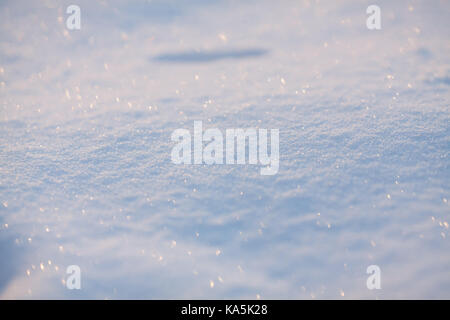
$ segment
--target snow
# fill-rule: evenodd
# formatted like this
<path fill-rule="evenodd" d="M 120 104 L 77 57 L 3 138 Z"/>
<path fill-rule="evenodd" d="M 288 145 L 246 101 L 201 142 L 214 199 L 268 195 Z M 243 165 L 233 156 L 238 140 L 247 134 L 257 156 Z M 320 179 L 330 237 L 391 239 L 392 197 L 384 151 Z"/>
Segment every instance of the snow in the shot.
<path fill-rule="evenodd" d="M 449 165 L 450 4 L 444 1 L 376 1 L 381 8 L 382 30 L 366 29 L 366 9 L 373 1 L 99 1 L 81 1 L 81 31 L 65 29 L 67 0 L 41 2 L 5 1 L 0 6 L 0 298 L 126 299 L 165 298 L 305 299 L 314 298 L 450 298 Z M 275 176 L 261 176 L 256 165 L 176 165 L 171 162 L 171 133 L 180 127 L 190 130 L 198 119 L 205 128 L 276 128 L 280 130 L 280 169 Z M 68 290 L 64 284 L 68 265 L 81 266 L 81 290 Z M 372 264 L 381 267 L 381 290 L 366 289 L 366 268 Z"/>

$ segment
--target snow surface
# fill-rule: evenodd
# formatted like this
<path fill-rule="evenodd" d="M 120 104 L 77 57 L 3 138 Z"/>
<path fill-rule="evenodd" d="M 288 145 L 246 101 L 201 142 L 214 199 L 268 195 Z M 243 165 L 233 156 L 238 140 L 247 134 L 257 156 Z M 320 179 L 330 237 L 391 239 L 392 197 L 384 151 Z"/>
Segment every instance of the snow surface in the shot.
<path fill-rule="evenodd" d="M 81 31 L 66 30 L 66 7 L 74 1 L 11 1 L 0 2 L 0 298 L 113 298 L 289 298 L 450 298 L 449 165 L 450 137 L 450 1 L 375 1 L 381 7 L 382 29 L 373 31 L 366 29 L 366 8 L 374 1 L 76 1 L 81 8 Z M 256 165 L 174 165 L 170 159 L 172 131 L 180 127 L 193 131 L 194 120 L 202 120 L 205 128 L 280 128 L 280 169 L 276 176 L 261 176 Z M 82 290 L 68 290 L 64 284 L 66 266 L 80 265 Z M 381 290 L 366 289 L 366 268 L 373 263 L 381 267 Z"/>

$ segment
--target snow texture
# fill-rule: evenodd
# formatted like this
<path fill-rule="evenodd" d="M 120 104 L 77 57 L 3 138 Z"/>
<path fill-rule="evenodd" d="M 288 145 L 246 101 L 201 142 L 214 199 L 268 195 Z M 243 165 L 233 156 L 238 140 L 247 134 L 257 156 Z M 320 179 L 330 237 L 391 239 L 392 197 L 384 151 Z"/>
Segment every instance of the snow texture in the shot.
<path fill-rule="evenodd" d="M 66 29 L 66 9 L 73 1 L 11 1 L 0 2 L 0 298 L 124 299 L 171 298 L 257 298 L 298 299 L 321 298 L 450 298 L 449 166 L 450 136 L 450 3 L 446 1 L 380 1 L 382 30 L 368 30 L 366 9 L 373 1 L 81 1 L 81 30 Z M 205 128 L 278 128 L 280 132 L 280 169 L 275 176 L 261 176 L 256 165 L 176 165 L 171 162 L 171 133 L 178 128 L 193 130 L 194 120 L 201 120 Z M 82 290 L 68 290 L 64 284 L 68 265 L 80 265 Z M 381 268 L 381 290 L 368 290 L 366 267 L 376 264 Z"/>

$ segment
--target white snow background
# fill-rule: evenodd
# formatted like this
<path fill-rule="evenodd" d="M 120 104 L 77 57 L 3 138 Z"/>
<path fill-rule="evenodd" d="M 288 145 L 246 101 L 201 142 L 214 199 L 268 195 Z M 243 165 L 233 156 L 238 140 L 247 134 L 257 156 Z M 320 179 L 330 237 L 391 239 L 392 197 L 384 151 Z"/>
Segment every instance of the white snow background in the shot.
<path fill-rule="evenodd" d="M 15 1 L 0 1 L 0 298 L 124 299 L 175 298 L 333 298 L 450 298 L 449 165 L 450 137 L 450 1 L 76 1 L 81 9 L 81 30 L 67 30 L 65 9 L 75 1 Z M 194 120 L 202 120 L 205 128 L 278 128 L 280 132 L 280 169 L 276 176 L 261 176 L 256 165 L 176 165 L 171 162 L 171 132 L 179 127 L 193 131 Z M 67 265 L 80 265 L 82 290 L 68 290 L 64 284 Z M 366 289 L 366 268 L 374 263 L 381 268 L 381 290 Z M 381 7 L 382 30 L 368 30 L 366 9 L 372 3 Z"/>

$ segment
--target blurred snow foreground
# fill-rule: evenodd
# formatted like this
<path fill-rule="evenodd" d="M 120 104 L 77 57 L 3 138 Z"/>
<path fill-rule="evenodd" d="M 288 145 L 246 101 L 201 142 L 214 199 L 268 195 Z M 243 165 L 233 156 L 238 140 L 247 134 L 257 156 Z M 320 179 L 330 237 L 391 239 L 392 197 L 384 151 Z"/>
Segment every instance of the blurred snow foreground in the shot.
<path fill-rule="evenodd" d="M 450 298 L 449 166 L 450 4 L 446 1 L 376 1 L 381 10 L 381 30 L 369 30 L 366 26 L 367 1 L 193 1 L 78 1 L 81 12 L 81 30 L 66 29 L 66 1 L 1 1 L 0 8 L 0 298 L 11 298 L 264 298 Z M 171 133 L 178 128 L 191 128 L 194 121 L 203 121 L 203 128 L 279 128 L 280 163 L 277 175 L 260 175 L 258 165 L 178 165 L 171 162 Z M 368 290 L 366 269 L 373 264 L 381 271 L 381 289 Z M 66 267 L 80 266 L 81 289 L 68 290 Z"/>

